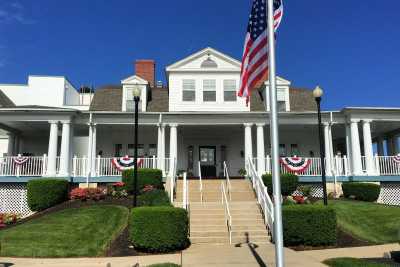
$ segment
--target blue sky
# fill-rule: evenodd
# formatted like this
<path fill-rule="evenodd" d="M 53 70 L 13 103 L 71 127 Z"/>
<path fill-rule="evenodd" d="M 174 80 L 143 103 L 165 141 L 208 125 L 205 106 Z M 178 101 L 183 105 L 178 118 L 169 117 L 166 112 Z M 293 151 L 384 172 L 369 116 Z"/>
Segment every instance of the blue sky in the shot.
<path fill-rule="evenodd" d="M 164 67 L 206 46 L 211 46 L 240 60 L 251 0 L 207 0 L 136 1 L 128 0 L 76 0 L 62 1 L 46 0 L 26 1 L 0 0 L 0 83 L 25 83 L 28 74 L 45 75 L 65 75 L 77 86 L 84 84 L 103 85 L 117 82 L 133 73 L 133 63 L 134 59 L 151 58 L 157 61 L 157 79 L 165 80 Z M 384 5 L 376 0 L 353 1 L 339 0 L 332 1 L 312 0 L 285 0 L 285 15 L 278 34 L 277 69 L 279 75 L 292 81 L 293 86 L 311 88 L 319 84 L 326 90 L 323 105 L 324 109 L 339 109 L 345 106 L 399 106 L 400 54 L 400 39 L 399 18 L 400 0 L 386 0 Z"/>

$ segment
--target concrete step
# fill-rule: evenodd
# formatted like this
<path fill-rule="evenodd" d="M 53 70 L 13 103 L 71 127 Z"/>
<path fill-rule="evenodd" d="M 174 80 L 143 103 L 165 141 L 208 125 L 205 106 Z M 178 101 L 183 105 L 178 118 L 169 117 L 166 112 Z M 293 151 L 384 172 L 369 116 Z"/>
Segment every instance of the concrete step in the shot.
<path fill-rule="evenodd" d="M 192 238 L 199 237 L 225 237 L 229 236 L 228 230 L 227 229 L 224 231 L 216 231 L 212 230 L 206 231 L 196 231 L 191 229 L 190 233 L 190 237 Z"/>
<path fill-rule="evenodd" d="M 213 219 L 217 220 L 217 219 L 221 220 L 225 220 L 225 214 L 190 214 L 190 220 L 199 220 L 203 219 L 204 220 Z M 261 220 L 262 218 L 261 214 L 245 214 L 243 215 L 231 215 L 232 219 L 232 220 L 236 221 L 237 220 Z"/>
<path fill-rule="evenodd" d="M 229 236 L 225 237 L 190 237 L 191 243 L 196 244 L 202 243 L 217 244 L 229 244 Z M 256 236 L 252 237 L 248 237 L 250 238 L 242 237 L 232 237 L 232 244 L 245 243 L 262 243 L 262 244 L 266 243 L 270 243 L 269 241 L 269 237 L 267 236 Z"/>
<path fill-rule="evenodd" d="M 216 225 L 212 225 L 194 224 L 196 225 L 191 224 L 190 226 L 190 230 L 193 231 L 227 231 L 227 227 L 225 223 L 224 224 Z"/>

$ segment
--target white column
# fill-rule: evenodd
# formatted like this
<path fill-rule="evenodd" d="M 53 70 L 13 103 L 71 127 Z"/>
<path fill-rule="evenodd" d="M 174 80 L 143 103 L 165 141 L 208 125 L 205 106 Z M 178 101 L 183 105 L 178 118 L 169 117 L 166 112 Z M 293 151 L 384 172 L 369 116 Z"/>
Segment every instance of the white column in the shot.
<path fill-rule="evenodd" d="M 65 177 L 69 176 L 70 174 L 70 168 L 69 170 L 70 160 L 70 121 L 63 121 L 62 124 L 61 148 L 60 157 L 60 170 L 58 176 Z"/>
<path fill-rule="evenodd" d="M 8 145 L 7 156 L 15 156 L 13 155 L 14 153 L 14 148 L 15 138 L 15 134 L 10 132 L 8 134 Z"/>
<path fill-rule="evenodd" d="M 265 153 L 264 134 L 264 130 L 265 124 L 261 123 L 256 125 L 257 127 L 257 168 L 259 175 L 263 175 L 265 172 Z"/>
<path fill-rule="evenodd" d="M 350 122 L 351 142 L 351 150 L 352 174 L 355 175 L 363 175 L 362 168 L 361 153 L 359 137 L 358 124 L 359 120 L 351 120 Z"/>
<path fill-rule="evenodd" d="M 56 159 L 57 155 L 58 137 L 58 122 L 56 121 L 50 121 L 50 133 L 49 137 L 48 154 L 48 158 L 46 176 L 55 176 L 56 174 Z"/>
<path fill-rule="evenodd" d="M 87 149 L 87 158 L 86 171 L 89 175 L 89 173 L 91 170 L 91 165 L 92 145 L 93 129 L 92 125 L 89 124 L 88 140 Z"/>
<path fill-rule="evenodd" d="M 325 167 L 327 177 L 332 175 L 332 156 L 330 146 L 331 142 L 330 137 L 330 127 L 329 123 L 324 123 L 324 134 L 325 152 Z"/>
<path fill-rule="evenodd" d="M 97 129 L 96 124 L 93 124 L 92 134 L 92 138 L 91 161 L 91 177 L 96 176 L 96 158 L 97 136 Z"/>
<path fill-rule="evenodd" d="M 349 172 L 352 172 L 352 165 L 351 158 L 352 160 L 351 149 L 351 137 L 350 124 L 346 123 L 345 125 L 346 135 L 346 154 L 349 164 L 348 169 L 349 167 Z"/>
<path fill-rule="evenodd" d="M 158 127 L 158 136 L 157 151 L 157 155 L 158 161 L 157 168 L 161 169 L 163 171 L 163 175 L 165 175 L 165 125 L 161 124 L 159 124 Z"/>
<path fill-rule="evenodd" d="M 364 150 L 366 167 L 367 175 L 374 175 L 377 173 L 376 172 L 373 155 L 372 141 L 370 123 L 372 122 L 369 120 L 364 120 L 362 121 L 363 129 L 363 136 Z"/>
<path fill-rule="evenodd" d="M 178 161 L 177 160 L 177 153 L 178 149 L 177 138 L 177 128 L 178 124 L 170 124 L 170 166 L 169 170 L 171 174 L 174 169 L 174 160 Z"/>
<path fill-rule="evenodd" d="M 253 156 L 252 147 L 252 123 L 246 123 L 244 124 L 245 132 L 244 130 L 245 136 L 244 144 L 245 154 L 245 166 L 247 166 L 247 161 L 248 159 L 252 160 Z"/>

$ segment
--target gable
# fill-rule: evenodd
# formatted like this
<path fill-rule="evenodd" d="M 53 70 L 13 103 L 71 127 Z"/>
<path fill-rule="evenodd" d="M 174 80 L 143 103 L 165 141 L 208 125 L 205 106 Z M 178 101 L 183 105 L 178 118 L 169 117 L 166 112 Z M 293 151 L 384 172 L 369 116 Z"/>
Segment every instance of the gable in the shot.
<path fill-rule="evenodd" d="M 208 47 L 166 67 L 166 72 L 175 71 L 203 71 L 207 72 L 214 71 L 227 71 L 240 72 L 241 62 L 235 59 L 212 48 Z"/>

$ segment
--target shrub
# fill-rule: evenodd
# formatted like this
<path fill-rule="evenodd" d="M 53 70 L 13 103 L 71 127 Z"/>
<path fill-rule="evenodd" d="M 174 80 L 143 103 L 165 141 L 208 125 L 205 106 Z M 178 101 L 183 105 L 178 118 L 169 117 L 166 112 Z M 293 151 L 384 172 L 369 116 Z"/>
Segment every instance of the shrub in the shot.
<path fill-rule="evenodd" d="M 335 245 L 337 240 L 336 224 L 336 213 L 332 208 L 318 205 L 290 205 L 283 207 L 283 223 L 284 243 L 286 246 L 307 245 L 311 246 L 328 245 Z"/>
<path fill-rule="evenodd" d="M 161 189 L 163 188 L 162 177 L 162 171 L 158 169 L 139 168 L 138 171 L 138 179 L 137 183 L 138 187 L 137 190 L 138 192 L 142 190 L 146 185 L 152 185 L 154 188 Z M 128 193 L 132 194 L 134 190 L 133 182 L 134 178 L 134 169 L 129 169 L 122 172 L 122 180 Z"/>
<path fill-rule="evenodd" d="M 104 199 L 106 194 L 106 190 L 105 189 L 97 188 L 74 188 L 70 193 L 70 199 L 75 200 L 80 200 L 85 201 L 90 199 L 93 200 L 99 200 Z"/>
<path fill-rule="evenodd" d="M 343 193 L 346 198 L 349 198 L 354 197 L 356 200 L 373 202 L 377 200 L 379 196 L 380 192 L 380 186 L 376 184 L 371 183 L 351 182 L 344 182 L 346 183 L 342 183 L 342 187 Z"/>
<path fill-rule="evenodd" d="M 27 194 L 28 204 L 29 208 L 33 211 L 40 211 L 60 203 L 68 199 L 68 189 L 69 185 L 68 181 L 60 179 L 41 178 L 41 179 L 30 180 L 27 184 Z"/>
<path fill-rule="evenodd" d="M 149 191 L 138 196 L 138 206 L 171 206 L 168 195 L 165 191 L 166 190 L 154 189 L 156 190 Z"/>
<path fill-rule="evenodd" d="M 6 226 L 7 225 L 13 224 L 17 222 L 20 218 L 20 216 L 18 214 L 14 213 L 0 213 L 0 228 L 2 228 Z"/>
<path fill-rule="evenodd" d="M 281 191 L 283 196 L 288 196 L 290 195 L 297 189 L 299 182 L 298 176 L 294 174 L 287 173 L 285 174 L 281 174 Z M 265 186 L 267 186 L 268 192 L 271 196 L 273 194 L 273 190 L 272 175 L 270 174 L 264 174 L 262 177 Z"/>
<path fill-rule="evenodd" d="M 168 207 L 140 207 L 132 209 L 129 228 L 130 230 L 130 238 L 133 244 L 136 249 L 148 252 L 169 252 L 184 249 L 190 244 L 188 237 L 188 216 L 186 210 L 180 208 Z"/>

